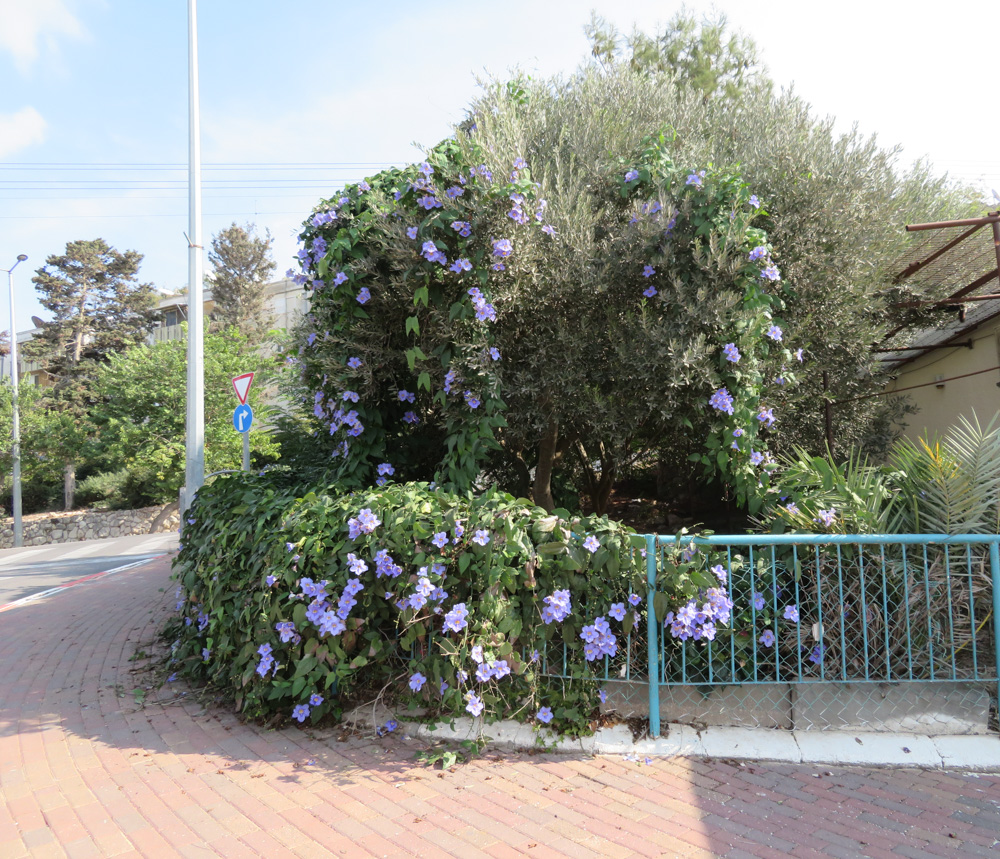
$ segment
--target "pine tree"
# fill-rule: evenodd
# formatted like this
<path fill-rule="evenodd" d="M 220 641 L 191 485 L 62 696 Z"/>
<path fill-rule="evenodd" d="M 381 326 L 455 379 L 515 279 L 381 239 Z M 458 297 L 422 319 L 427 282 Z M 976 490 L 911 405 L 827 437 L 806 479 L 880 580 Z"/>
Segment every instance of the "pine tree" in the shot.
<path fill-rule="evenodd" d="M 53 386 L 46 399 L 47 408 L 62 414 L 65 431 L 50 438 L 50 453 L 64 463 L 65 509 L 72 509 L 76 467 L 80 459 L 82 440 L 74 429 L 80 425 L 89 401 L 89 382 L 97 365 L 111 354 L 121 352 L 143 340 L 150 326 L 150 311 L 156 299 L 152 285 L 139 282 L 137 277 L 142 255 L 134 250 L 119 252 L 99 238 L 69 242 L 63 255 L 50 255 L 33 278 L 41 305 L 53 314 L 53 319 L 42 324 L 40 332 L 25 345 L 24 355 L 41 364 Z"/>
<path fill-rule="evenodd" d="M 275 268 L 275 263 L 270 255 L 273 240 L 268 230 L 263 238 L 255 235 L 255 227 L 248 223 L 244 228 L 235 223 L 220 232 L 213 238 L 209 258 L 214 270 L 211 276 L 213 297 L 215 304 L 211 317 L 211 330 L 218 331 L 233 326 L 253 342 L 259 342 L 270 327 L 272 321 L 266 309 L 265 290 L 268 280 Z"/>

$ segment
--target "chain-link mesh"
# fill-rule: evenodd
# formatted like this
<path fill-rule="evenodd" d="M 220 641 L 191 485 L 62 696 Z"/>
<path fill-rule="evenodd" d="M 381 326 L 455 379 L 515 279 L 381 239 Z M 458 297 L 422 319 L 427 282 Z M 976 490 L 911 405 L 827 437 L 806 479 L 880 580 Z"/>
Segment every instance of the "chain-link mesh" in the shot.
<path fill-rule="evenodd" d="M 890 538 L 807 535 L 710 538 L 684 542 L 688 558 L 702 556 L 706 565 L 721 562 L 728 574 L 726 587 L 733 605 L 730 625 L 713 629 L 714 639 L 695 639 L 660 625 L 656 671 L 661 721 L 695 724 L 810 729 L 918 731 L 922 733 L 985 733 L 991 726 L 991 702 L 996 692 L 996 648 L 992 598 L 991 545 L 1000 538 L 963 535 L 944 542 L 940 536 Z M 648 715 L 650 701 L 619 683 L 610 690 L 608 705 L 631 715 Z M 673 538 L 657 538 L 657 576 L 676 562 L 678 548 Z"/>

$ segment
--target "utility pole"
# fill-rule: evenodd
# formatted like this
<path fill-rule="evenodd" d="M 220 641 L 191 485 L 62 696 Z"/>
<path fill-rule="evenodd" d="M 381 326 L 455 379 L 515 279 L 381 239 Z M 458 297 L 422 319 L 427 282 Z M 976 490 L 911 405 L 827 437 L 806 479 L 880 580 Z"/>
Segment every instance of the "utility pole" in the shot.
<path fill-rule="evenodd" d="M 197 37 L 197 19 L 196 0 L 188 0 L 189 98 L 189 232 L 188 237 L 189 259 L 186 441 L 186 479 L 181 508 L 182 516 L 204 481 L 204 398 L 203 343 L 203 257 L 202 234 L 200 126 Z"/>
<path fill-rule="evenodd" d="M 19 383 L 14 295 L 12 274 L 17 265 L 26 260 L 28 256 L 20 254 L 11 269 L 5 270 L 8 274 L 10 310 L 10 345 L 12 400 L 12 504 L 13 528 L 13 547 L 23 546 L 20 445 L 19 416 Z"/>

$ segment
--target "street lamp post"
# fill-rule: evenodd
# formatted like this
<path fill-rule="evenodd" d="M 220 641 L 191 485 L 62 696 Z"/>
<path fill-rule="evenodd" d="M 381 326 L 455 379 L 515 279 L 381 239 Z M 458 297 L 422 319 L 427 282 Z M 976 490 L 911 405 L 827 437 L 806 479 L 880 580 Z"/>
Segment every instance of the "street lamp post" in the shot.
<path fill-rule="evenodd" d="M 23 543 L 20 461 L 19 402 L 18 394 L 19 386 L 14 295 L 12 274 L 17 265 L 26 260 L 28 256 L 20 254 L 11 269 L 7 270 L 8 278 L 10 310 L 10 348 L 12 395 L 12 504 L 13 526 L 13 547 L 21 547 Z"/>

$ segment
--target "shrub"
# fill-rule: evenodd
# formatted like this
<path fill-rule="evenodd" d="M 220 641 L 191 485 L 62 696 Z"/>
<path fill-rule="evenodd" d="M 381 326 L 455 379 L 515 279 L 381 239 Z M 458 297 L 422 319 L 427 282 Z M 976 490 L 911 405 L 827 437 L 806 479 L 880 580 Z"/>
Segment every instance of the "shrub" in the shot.
<path fill-rule="evenodd" d="M 478 497 L 456 495 L 423 483 L 392 484 L 347 493 L 335 485 L 305 485 L 278 471 L 259 476 L 228 475 L 203 488 L 189 512 L 182 549 L 175 563 L 180 617 L 168 624 L 176 670 L 234 694 L 238 708 L 252 718 L 283 712 L 301 721 L 340 714 L 344 702 L 368 691 L 445 718 L 464 714 L 529 719 L 552 712 L 552 726 L 570 734 L 585 731 L 599 699 L 599 680 L 628 657 L 641 666 L 647 653 L 641 620 L 647 591 L 643 541 L 624 525 L 596 517 L 571 517 L 561 509 L 550 513 L 494 489 Z M 719 583 L 707 569 L 708 557 L 662 566 L 656 615 Z"/>

